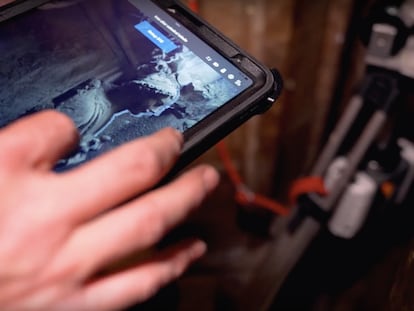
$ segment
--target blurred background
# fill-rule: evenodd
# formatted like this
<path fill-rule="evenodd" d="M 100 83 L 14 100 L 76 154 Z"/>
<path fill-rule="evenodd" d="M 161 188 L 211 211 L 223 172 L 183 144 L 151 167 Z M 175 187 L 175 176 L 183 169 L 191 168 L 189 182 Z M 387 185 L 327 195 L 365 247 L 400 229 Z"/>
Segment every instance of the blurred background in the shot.
<path fill-rule="evenodd" d="M 366 236 L 356 241 L 339 239 L 323 232 L 311 241 L 299 237 L 281 243 L 280 238 L 286 227 L 286 217 L 256 206 L 237 203 L 234 197 L 236 190 L 215 147 L 196 161 L 210 163 L 217 167 L 223 176 L 218 189 L 186 225 L 205 239 L 209 246 L 209 254 L 196 264 L 176 283 L 166 288 L 148 305 L 148 309 L 182 310 L 414 310 L 414 273 L 411 234 L 396 239 L 391 232 L 396 229 L 384 221 Z M 338 0 L 225 0 L 184 1 L 205 19 L 248 52 L 268 66 L 279 70 L 284 80 L 284 92 L 275 105 L 263 115 L 254 118 L 224 140 L 235 168 L 251 191 L 264 195 L 285 205 L 289 205 L 289 188 L 294 180 L 307 175 L 364 74 L 364 56 L 367 48 L 360 41 L 361 21 L 372 8 L 376 1 Z"/>

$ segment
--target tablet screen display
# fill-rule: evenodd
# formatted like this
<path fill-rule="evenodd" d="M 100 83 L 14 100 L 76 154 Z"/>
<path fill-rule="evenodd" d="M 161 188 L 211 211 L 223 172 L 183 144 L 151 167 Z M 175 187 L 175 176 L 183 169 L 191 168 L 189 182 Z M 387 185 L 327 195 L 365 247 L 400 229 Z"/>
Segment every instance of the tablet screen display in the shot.
<path fill-rule="evenodd" d="M 18 118 L 45 109 L 55 109 L 68 115 L 73 119 L 81 134 L 80 148 L 75 154 L 59 162 L 56 170 L 65 170 L 125 142 L 141 136 L 150 134 L 164 127 L 173 127 L 183 132 L 190 128 L 252 85 L 252 80 L 223 57 L 151 1 L 147 0 L 67 0 L 49 2 L 0 23 L 0 128 Z"/>

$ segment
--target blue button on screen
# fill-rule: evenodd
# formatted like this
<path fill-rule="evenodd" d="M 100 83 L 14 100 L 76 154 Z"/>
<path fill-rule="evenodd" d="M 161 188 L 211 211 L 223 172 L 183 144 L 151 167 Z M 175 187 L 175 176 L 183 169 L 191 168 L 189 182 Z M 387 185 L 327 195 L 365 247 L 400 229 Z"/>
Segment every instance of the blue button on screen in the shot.
<path fill-rule="evenodd" d="M 135 28 L 161 49 L 162 50 L 166 53 L 168 53 L 176 49 L 177 47 L 174 43 L 165 36 L 147 21 L 144 21 L 134 26 L 136 27 Z"/>

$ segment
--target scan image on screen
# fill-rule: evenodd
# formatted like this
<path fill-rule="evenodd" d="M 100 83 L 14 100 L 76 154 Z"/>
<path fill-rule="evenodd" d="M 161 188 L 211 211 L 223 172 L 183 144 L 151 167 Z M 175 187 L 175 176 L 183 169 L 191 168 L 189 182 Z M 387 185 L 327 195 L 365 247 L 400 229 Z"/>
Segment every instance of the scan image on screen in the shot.
<path fill-rule="evenodd" d="M 58 163 L 56 170 L 66 170 L 136 137 L 150 134 L 164 127 L 173 127 L 184 132 L 250 86 L 251 80 L 192 35 L 189 31 L 149 1 L 108 0 L 62 1 L 48 3 L 0 24 L 0 128 L 16 119 L 46 109 L 55 109 L 69 115 L 77 126 L 81 135 L 79 151 Z"/>

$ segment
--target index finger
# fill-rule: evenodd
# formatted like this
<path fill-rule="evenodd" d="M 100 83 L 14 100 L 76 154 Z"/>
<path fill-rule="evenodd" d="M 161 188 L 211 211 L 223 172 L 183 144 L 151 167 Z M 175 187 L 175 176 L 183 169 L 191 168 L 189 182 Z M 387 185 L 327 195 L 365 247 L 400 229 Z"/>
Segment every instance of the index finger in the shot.
<path fill-rule="evenodd" d="M 180 133 L 172 129 L 165 129 L 157 133 L 124 145 L 72 171 L 67 172 L 61 176 L 61 186 L 66 188 L 65 195 L 66 206 L 70 208 L 64 213 L 76 222 L 83 222 L 106 210 L 116 206 L 130 199 L 154 186 L 168 171 L 172 166 L 180 153 L 183 139 Z"/>

